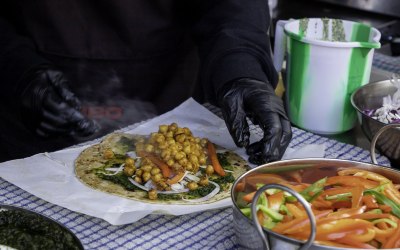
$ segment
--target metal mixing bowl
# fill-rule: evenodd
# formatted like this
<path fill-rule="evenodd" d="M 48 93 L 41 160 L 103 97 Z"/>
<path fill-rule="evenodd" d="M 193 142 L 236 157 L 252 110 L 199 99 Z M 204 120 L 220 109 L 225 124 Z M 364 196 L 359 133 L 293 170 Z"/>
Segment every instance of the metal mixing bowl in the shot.
<path fill-rule="evenodd" d="M 271 230 L 265 228 L 261 231 L 267 239 L 267 245 L 265 245 L 253 220 L 244 215 L 241 211 L 239 201 L 240 193 L 238 186 L 241 183 L 248 183 L 247 178 L 255 175 L 270 174 L 276 174 L 284 176 L 289 173 L 298 172 L 300 173 L 304 182 L 308 183 L 312 183 L 326 176 L 333 176 L 337 175 L 337 171 L 347 168 L 355 168 L 374 172 L 384 176 L 389 179 L 394 183 L 400 183 L 400 171 L 394 169 L 367 163 L 346 160 L 317 158 L 310 158 L 306 159 L 295 159 L 278 161 L 259 166 L 241 175 L 235 182 L 231 191 L 231 196 L 233 203 L 233 224 L 239 247 L 245 249 L 264 249 L 279 250 L 283 249 L 288 250 L 297 250 L 301 247 L 305 247 L 311 250 L 338 250 L 344 248 L 314 244 L 309 245 L 303 241 L 297 240 L 277 233 Z M 268 180 L 262 181 L 260 178 L 260 183 L 264 184 L 271 182 Z M 244 192 L 246 192 L 246 185 L 244 185 Z M 354 248 L 345 248 L 349 250 Z"/>
<path fill-rule="evenodd" d="M 380 108 L 382 106 L 383 98 L 389 95 L 393 95 L 398 89 L 388 80 L 384 81 L 381 81 L 367 84 L 357 89 L 351 96 L 351 103 L 357 111 L 360 124 L 363 131 L 367 138 L 376 145 L 371 145 L 371 149 L 375 146 L 379 151 L 381 153 L 390 159 L 393 165 L 400 166 L 400 128 L 396 128 L 395 126 L 400 127 L 400 124 L 387 127 L 388 125 L 372 118 L 364 113 L 364 110 Z"/>

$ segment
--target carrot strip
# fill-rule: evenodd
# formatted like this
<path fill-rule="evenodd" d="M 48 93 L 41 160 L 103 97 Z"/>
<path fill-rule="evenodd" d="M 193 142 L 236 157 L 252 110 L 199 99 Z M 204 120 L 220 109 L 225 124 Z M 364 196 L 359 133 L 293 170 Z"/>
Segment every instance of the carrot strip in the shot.
<path fill-rule="evenodd" d="M 351 207 L 353 208 L 357 208 L 360 207 L 363 195 L 364 188 L 357 186 L 359 187 L 354 187 L 352 191 L 352 203 Z"/>
<path fill-rule="evenodd" d="M 387 240 L 385 244 L 383 244 L 382 248 L 394 248 L 397 241 L 398 242 L 400 238 L 400 226 L 398 226 L 396 230 L 391 236 L 387 238 Z"/>
<path fill-rule="evenodd" d="M 251 203 L 255 195 L 256 191 L 249 193 L 243 196 L 243 200 L 247 202 L 247 203 Z"/>
<path fill-rule="evenodd" d="M 306 216 L 306 212 L 300 209 L 295 205 L 290 203 L 287 203 L 286 206 L 289 212 L 296 218 L 301 218 Z"/>
<path fill-rule="evenodd" d="M 225 176 L 226 174 L 224 170 L 220 164 L 218 159 L 214 145 L 212 142 L 208 141 L 207 144 L 208 154 L 210 158 L 211 162 L 215 172 L 219 175 L 221 176 Z"/>
<path fill-rule="evenodd" d="M 170 185 L 179 182 L 185 174 L 185 172 L 181 172 L 177 174 L 173 177 L 167 180 L 166 183 Z"/>
<path fill-rule="evenodd" d="M 171 170 L 169 166 L 159 158 L 155 155 L 147 152 L 141 151 L 139 152 L 137 152 L 139 157 L 144 157 L 148 159 L 160 168 L 162 173 L 163 177 L 168 178 L 169 178 L 171 174 Z"/>
<path fill-rule="evenodd" d="M 378 205 L 376 200 L 375 200 L 374 196 L 370 195 L 365 195 L 362 197 L 362 201 L 367 208 L 372 209 L 379 208 L 379 205 Z"/>

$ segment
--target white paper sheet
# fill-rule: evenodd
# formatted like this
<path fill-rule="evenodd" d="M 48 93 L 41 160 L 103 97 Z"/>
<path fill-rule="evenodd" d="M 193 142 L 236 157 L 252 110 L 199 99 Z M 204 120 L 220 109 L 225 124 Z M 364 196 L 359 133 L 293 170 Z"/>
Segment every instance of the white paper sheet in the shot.
<path fill-rule="evenodd" d="M 151 213 L 158 213 L 179 215 L 212 209 L 227 207 L 233 204 L 229 198 L 214 203 L 201 205 L 161 205 L 144 203 L 101 192 L 87 187 L 76 178 L 74 172 L 74 161 L 83 149 L 89 146 L 75 147 L 51 153 L 39 154 L 28 158 L 10 161 L 0 164 L 0 176 L 6 180 L 34 195 L 47 201 L 69 209 L 78 212 L 103 219 L 114 225 L 120 225 L 134 222 Z M 157 130 L 160 124 L 168 124 L 175 122 L 182 127 L 189 127 L 195 136 L 200 137 L 211 138 L 213 142 L 234 151 L 247 160 L 245 151 L 236 147 L 226 128 L 224 121 L 192 99 L 189 99 L 173 110 L 157 117 L 127 132 L 146 135 Z M 324 157 L 324 145 L 310 145 L 301 149 L 295 150 L 289 148 L 285 154 L 285 158 Z M 254 140 L 260 139 L 256 135 L 252 135 Z"/>

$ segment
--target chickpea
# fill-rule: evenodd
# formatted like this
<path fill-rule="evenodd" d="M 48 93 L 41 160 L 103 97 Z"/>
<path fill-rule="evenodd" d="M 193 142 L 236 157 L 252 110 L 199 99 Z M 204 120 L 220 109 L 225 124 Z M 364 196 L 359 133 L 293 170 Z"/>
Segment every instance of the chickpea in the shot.
<path fill-rule="evenodd" d="M 199 182 L 197 183 L 202 186 L 207 186 L 209 183 L 208 177 L 206 176 L 202 176 L 204 177 L 201 177 Z"/>
<path fill-rule="evenodd" d="M 170 157 L 171 155 L 171 150 L 167 149 L 165 149 L 160 153 L 162 154 L 160 154 L 163 159 L 166 159 Z"/>
<path fill-rule="evenodd" d="M 157 191 L 154 189 L 152 189 L 148 191 L 148 198 L 151 200 L 156 200 L 157 198 Z"/>
<path fill-rule="evenodd" d="M 172 123 L 170 124 L 168 129 L 170 130 L 168 131 L 176 131 L 178 127 L 179 126 L 175 123 Z"/>
<path fill-rule="evenodd" d="M 106 149 L 103 153 L 103 157 L 106 159 L 110 159 L 114 157 L 114 152 L 110 149 Z"/>
<path fill-rule="evenodd" d="M 192 134 L 189 128 L 185 127 L 183 129 L 185 134 L 188 135 L 192 135 Z"/>
<path fill-rule="evenodd" d="M 135 166 L 129 166 L 125 165 L 123 171 L 125 175 L 129 176 L 133 176 L 135 174 L 136 168 Z"/>
<path fill-rule="evenodd" d="M 207 144 L 208 140 L 203 138 L 204 139 L 201 139 L 200 143 L 202 147 L 205 147 Z"/>
<path fill-rule="evenodd" d="M 168 166 L 171 166 L 175 164 L 175 163 L 174 159 L 168 159 L 170 160 L 166 160 L 168 161 L 166 162 Z"/>
<path fill-rule="evenodd" d="M 184 146 L 183 151 L 183 152 L 187 154 L 187 155 L 191 153 L 191 149 L 190 144 L 189 146 Z"/>
<path fill-rule="evenodd" d="M 137 176 L 135 176 L 134 181 L 140 184 L 142 184 L 142 182 L 143 182 L 141 178 Z"/>
<path fill-rule="evenodd" d="M 193 164 L 190 162 L 189 161 L 186 165 L 186 170 L 189 171 L 193 171 L 194 167 L 193 169 Z"/>
<path fill-rule="evenodd" d="M 168 143 L 165 141 L 161 143 L 159 143 L 158 148 L 161 149 L 167 149 L 168 147 Z"/>
<path fill-rule="evenodd" d="M 177 142 L 184 142 L 186 138 L 185 134 L 178 134 L 175 138 Z"/>
<path fill-rule="evenodd" d="M 206 164 L 206 157 L 203 155 L 202 154 L 199 158 L 199 164 L 202 165 Z"/>
<path fill-rule="evenodd" d="M 178 163 L 183 166 L 186 166 L 187 165 L 189 161 L 188 162 L 187 158 L 183 158 L 179 160 Z"/>
<path fill-rule="evenodd" d="M 197 189 L 198 188 L 198 184 L 195 182 L 190 182 L 187 184 L 187 188 L 192 191 Z"/>
<path fill-rule="evenodd" d="M 208 165 L 205 170 L 205 173 L 208 175 L 212 175 L 214 173 L 214 169 L 212 165 Z"/>
<path fill-rule="evenodd" d="M 143 172 L 143 170 L 141 169 L 137 169 L 135 173 L 136 176 L 140 178 L 142 176 Z"/>
<path fill-rule="evenodd" d="M 149 165 L 144 165 L 140 168 L 144 171 L 142 172 L 150 172 L 152 169 L 153 168 L 152 165 L 148 164 Z"/>
<path fill-rule="evenodd" d="M 175 159 L 178 160 L 182 159 L 182 158 L 186 157 L 186 154 L 183 152 L 177 152 L 175 155 Z"/>
<path fill-rule="evenodd" d="M 145 151 L 150 153 L 154 151 L 154 146 L 151 144 L 146 144 L 145 147 Z"/>
<path fill-rule="evenodd" d="M 163 180 L 163 177 L 161 173 L 154 175 L 151 177 L 154 182 L 157 183 L 158 183 Z"/>
<path fill-rule="evenodd" d="M 191 163 L 192 162 L 194 164 L 198 163 L 199 161 L 197 156 L 193 154 L 189 155 L 189 159 Z"/>
<path fill-rule="evenodd" d="M 159 132 L 163 133 L 163 134 L 167 132 L 168 130 L 168 125 L 160 125 L 159 128 Z"/>
<path fill-rule="evenodd" d="M 168 131 L 165 135 L 166 138 L 173 138 L 173 132 L 172 131 Z"/>
<path fill-rule="evenodd" d="M 151 178 L 151 176 L 150 172 L 144 172 L 142 175 L 142 179 L 145 183 L 146 182 Z"/>
<path fill-rule="evenodd" d="M 161 171 L 158 167 L 154 167 L 152 168 L 150 173 L 152 174 L 150 175 L 155 175 L 161 172 Z"/>
<path fill-rule="evenodd" d="M 125 166 L 127 166 L 131 167 L 135 166 L 135 162 L 134 159 L 133 159 L 129 157 L 125 159 Z"/>
<path fill-rule="evenodd" d="M 170 146 L 175 144 L 175 140 L 171 137 L 169 137 L 169 139 L 168 137 L 166 141 L 169 146 L 170 144 Z"/>

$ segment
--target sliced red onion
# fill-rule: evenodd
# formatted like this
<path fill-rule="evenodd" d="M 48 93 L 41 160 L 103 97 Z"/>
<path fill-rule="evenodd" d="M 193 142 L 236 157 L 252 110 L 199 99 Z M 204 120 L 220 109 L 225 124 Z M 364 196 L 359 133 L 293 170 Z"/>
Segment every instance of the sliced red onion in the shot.
<path fill-rule="evenodd" d="M 130 157 L 136 159 L 134 158 L 138 158 L 138 157 L 135 151 L 128 151 L 130 152 L 126 152 L 126 155 Z"/>
<path fill-rule="evenodd" d="M 167 191 L 161 191 L 157 190 L 156 189 L 157 193 L 164 194 L 176 194 L 188 192 L 190 190 L 187 188 L 185 188 L 179 191 L 173 191 L 175 190 Z M 132 179 L 133 178 L 128 177 L 128 179 L 132 184 L 141 189 L 145 191 L 148 191 L 152 189 L 140 184 Z"/>
<path fill-rule="evenodd" d="M 196 182 L 200 181 L 200 178 L 194 175 L 190 174 L 186 174 L 186 178 L 187 178 L 191 180 Z"/>
<path fill-rule="evenodd" d="M 203 202 L 208 200 L 215 196 L 215 195 L 219 193 L 220 189 L 220 187 L 217 183 L 210 181 L 208 182 L 212 184 L 215 186 L 215 189 L 212 191 L 207 195 L 201 198 L 195 199 L 188 199 L 182 198 L 182 200 L 189 202 Z"/>
<path fill-rule="evenodd" d="M 106 171 L 110 171 L 114 173 L 104 173 L 102 174 L 110 176 L 115 175 L 122 171 L 123 171 L 123 170 L 125 163 L 124 163 L 119 166 L 121 167 L 115 168 L 105 168 Z"/>
<path fill-rule="evenodd" d="M 151 190 L 150 189 L 140 184 L 130 177 L 128 177 L 128 179 L 132 184 L 141 189 L 147 191 Z"/>

